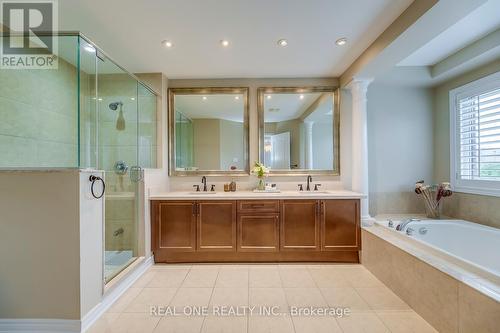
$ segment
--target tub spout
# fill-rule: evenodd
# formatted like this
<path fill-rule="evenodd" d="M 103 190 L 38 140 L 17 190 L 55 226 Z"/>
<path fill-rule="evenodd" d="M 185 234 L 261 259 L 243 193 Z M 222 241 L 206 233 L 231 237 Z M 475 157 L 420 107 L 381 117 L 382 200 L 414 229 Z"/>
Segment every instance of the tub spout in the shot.
<path fill-rule="evenodd" d="M 420 219 L 411 218 L 406 220 L 405 220 L 401 222 L 396 226 L 396 230 L 399 231 L 405 231 L 405 229 L 408 225 L 408 224 L 412 222 L 421 221 Z"/>

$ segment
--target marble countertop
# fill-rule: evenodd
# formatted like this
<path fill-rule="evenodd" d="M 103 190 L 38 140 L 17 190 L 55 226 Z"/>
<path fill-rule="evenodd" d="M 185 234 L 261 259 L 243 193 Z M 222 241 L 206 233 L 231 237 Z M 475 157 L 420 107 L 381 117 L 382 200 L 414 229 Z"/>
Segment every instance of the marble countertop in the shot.
<path fill-rule="evenodd" d="M 261 192 L 246 191 L 226 192 L 217 192 L 209 194 L 206 194 L 194 192 L 174 192 L 152 193 L 149 197 L 150 200 L 223 200 L 233 200 L 252 199 L 256 200 L 261 199 L 340 199 L 357 199 L 364 198 L 364 195 L 360 193 L 350 191 L 338 190 L 334 190 L 330 191 L 312 192 L 284 191 L 277 193 L 269 192 L 265 193 Z"/>

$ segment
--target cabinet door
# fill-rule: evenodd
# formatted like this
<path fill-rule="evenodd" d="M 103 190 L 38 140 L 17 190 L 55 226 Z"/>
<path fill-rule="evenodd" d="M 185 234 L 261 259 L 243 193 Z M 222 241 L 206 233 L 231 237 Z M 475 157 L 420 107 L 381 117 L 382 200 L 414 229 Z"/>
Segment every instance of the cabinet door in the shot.
<path fill-rule="evenodd" d="M 215 200 L 213 201 L 202 201 L 198 202 L 197 237 L 197 249 L 200 251 L 236 251 L 236 201 L 223 201 Z"/>
<path fill-rule="evenodd" d="M 319 210 L 319 201 L 315 200 L 283 200 L 281 207 L 280 244 L 281 250 L 307 250 L 316 251 L 320 249 L 318 212 Z"/>
<path fill-rule="evenodd" d="M 325 200 L 321 202 L 321 220 L 322 250 L 360 250 L 360 210 L 359 200 Z"/>
<path fill-rule="evenodd" d="M 279 215 L 276 213 L 272 214 L 238 215 L 238 251 L 243 252 L 276 252 L 279 248 Z"/>
<path fill-rule="evenodd" d="M 152 230 L 152 246 L 155 254 L 159 251 L 175 251 L 190 252 L 195 250 L 196 236 L 196 214 L 194 202 L 158 201 L 153 201 L 152 206 L 153 221 Z"/>

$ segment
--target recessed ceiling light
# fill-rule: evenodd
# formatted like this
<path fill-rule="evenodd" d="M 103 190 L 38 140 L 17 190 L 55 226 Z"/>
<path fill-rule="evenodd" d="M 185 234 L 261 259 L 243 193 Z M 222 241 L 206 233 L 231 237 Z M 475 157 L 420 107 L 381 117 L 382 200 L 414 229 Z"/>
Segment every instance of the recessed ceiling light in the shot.
<path fill-rule="evenodd" d="M 304 99 L 304 95 L 300 95 L 299 97 L 301 100 Z"/>
<path fill-rule="evenodd" d="M 271 95 L 267 95 L 266 97 L 267 99 L 271 99 L 273 97 Z"/>
<path fill-rule="evenodd" d="M 85 45 L 87 46 L 84 46 L 84 49 L 88 52 L 92 53 L 96 52 L 96 50 L 93 46 L 89 45 Z"/>
<path fill-rule="evenodd" d="M 287 40 L 285 39 L 281 39 L 277 41 L 277 44 L 282 47 L 286 47 L 288 44 Z"/>
<path fill-rule="evenodd" d="M 229 46 L 229 41 L 227 40 L 221 40 L 220 42 L 223 47 L 225 47 Z"/>
<path fill-rule="evenodd" d="M 168 40 L 164 40 L 161 42 L 163 46 L 167 48 L 171 48 L 173 45 L 174 44 L 170 41 Z"/>
<path fill-rule="evenodd" d="M 347 42 L 347 38 L 342 38 L 338 39 L 335 43 L 336 45 L 341 46 L 345 45 Z"/>
<path fill-rule="evenodd" d="M 203 100 L 207 100 L 207 96 L 203 96 L 202 98 Z"/>

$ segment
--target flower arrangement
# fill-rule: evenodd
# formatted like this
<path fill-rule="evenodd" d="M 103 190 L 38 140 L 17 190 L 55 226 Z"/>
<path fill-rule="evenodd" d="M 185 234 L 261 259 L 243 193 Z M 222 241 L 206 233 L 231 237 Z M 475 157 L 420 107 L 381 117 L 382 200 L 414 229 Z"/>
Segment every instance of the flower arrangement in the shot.
<path fill-rule="evenodd" d="M 264 178 L 268 175 L 270 170 L 261 163 L 257 162 L 255 162 L 252 172 L 253 173 L 258 177 L 259 181 L 257 188 L 257 190 L 265 190 L 265 183 Z"/>
<path fill-rule="evenodd" d="M 426 207 L 427 217 L 432 218 L 440 218 L 440 211 L 441 203 L 443 198 L 451 196 L 452 194 L 450 183 L 445 182 L 435 185 L 426 185 L 422 179 L 415 184 L 415 191 L 418 195 L 422 195 Z"/>

